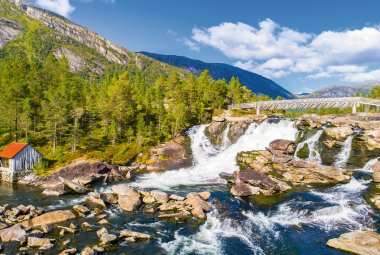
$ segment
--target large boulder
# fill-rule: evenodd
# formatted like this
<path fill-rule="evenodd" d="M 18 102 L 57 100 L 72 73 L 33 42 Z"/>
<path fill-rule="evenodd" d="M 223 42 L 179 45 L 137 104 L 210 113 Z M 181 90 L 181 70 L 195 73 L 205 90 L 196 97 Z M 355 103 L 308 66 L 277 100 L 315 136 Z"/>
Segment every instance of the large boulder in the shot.
<path fill-rule="evenodd" d="M 365 131 L 363 135 L 363 137 L 367 144 L 368 149 L 371 150 L 380 149 L 380 128 L 377 128 L 377 129 Z"/>
<path fill-rule="evenodd" d="M 169 199 L 168 195 L 166 193 L 159 190 L 154 190 L 150 192 L 150 194 L 155 200 L 157 202 L 161 204 L 166 203 Z"/>
<path fill-rule="evenodd" d="M 152 236 L 148 234 L 137 232 L 125 230 L 123 230 L 120 232 L 120 236 L 121 238 L 132 237 L 136 239 L 143 239 L 148 240 L 152 238 Z"/>
<path fill-rule="evenodd" d="M 200 194 L 194 193 L 190 193 L 188 194 L 187 194 L 186 198 L 184 201 L 185 204 L 190 206 L 193 208 L 200 207 L 205 211 L 210 211 L 211 209 L 211 205 L 207 202 L 202 199 L 199 195 Z"/>
<path fill-rule="evenodd" d="M 144 158 L 138 158 L 137 162 L 141 163 L 141 167 L 149 171 L 154 171 L 169 170 L 184 167 L 191 165 L 192 161 L 192 153 L 190 147 L 190 139 L 185 132 L 182 132 L 177 134 L 171 141 L 165 143 L 151 149 L 146 153 L 144 154 Z"/>
<path fill-rule="evenodd" d="M 28 237 L 28 239 L 27 246 L 30 248 L 36 248 L 40 250 L 46 250 L 50 249 L 54 246 L 51 242 L 50 239 L 46 238 L 30 237 Z"/>
<path fill-rule="evenodd" d="M 93 178 L 90 176 L 103 175 L 107 175 L 111 170 L 108 165 L 98 161 L 94 162 L 84 161 L 79 161 L 69 165 L 54 172 L 46 176 L 38 178 L 35 182 L 31 183 L 34 185 L 40 187 L 44 189 L 51 189 L 62 183 L 60 178 L 68 180 L 79 180 L 82 178 Z"/>
<path fill-rule="evenodd" d="M 45 213 L 32 219 L 22 222 L 21 224 L 24 228 L 37 227 L 54 224 L 77 218 L 77 213 L 71 210 L 57 210 L 59 211 L 54 211 Z"/>
<path fill-rule="evenodd" d="M 118 197 L 118 203 L 121 209 L 125 211 L 130 212 L 137 210 L 141 204 L 141 200 L 139 195 L 131 195 L 133 196 L 127 195 L 121 195 L 119 196 Z"/>
<path fill-rule="evenodd" d="M 59 177 L 63 184 L 76 193 L 81 194 L 85 194 L 89 192 L 91 191 L 87 188 L 81 185 L 65 179 L 61 177 Z"/>
<path fill-rule="evenodd" d="M 113 193 L 117 194 L 118 198 L 118 203 L 121 209 L 125 211 L 130 212 L 135 211 L 141 204 L 141 198 L 140 194 L 131 187 L 125 184 L 119 184 L 121 185 L 116 185 L 112 187 L 112 189 Z"/>
<path fill-rule="evenodd" d="M 116 242 L 117 240 L 117 236 L 112 234 L 109 234 L 107 230 L 104 227 L 96 232 L 100 240 L 102 245 L 109 245 Z"/>
<path fill-rule="evenodd" d="M 248 196 L 260 194 L 267 195 L 271 195 L 284 192 L 294 187 L 305 187 L 309 188 L 313 186 L 339 183 L 343 183 L 349 181 L 351 177 L 348 173 L 343 170 L 336 167 L 319 165 L 317 162 L 312 162 L 300 159 L 295 159 L 287 154 L 279 154 L 280 150 L 287 149 L 286 143 L 282 141 L 277 141 L 271 144 L 277 149 L 269 148 L 263 151 L 242 152 L 237 155 L 237 163 L 242 166 L 244 170 L 234 172 L 234 185 L 230 191 L 233 196 Z"/>
<path fill-rule="evenodd" d="M 327 245 L 333 248 L 344 251 L 349 253 L 363 255 L 376 255 L 380 254 L 380 235 L 375 232 L 371 231 L 358 231 L 356 232 L 351 232 L 343 234 L 338 238 L 328 240 Z"/>
<path fill-rule="evenodd" d="M 297 118 L 296 123 L 297 128 L 302 130 L 305 129 L 312 129 L 321 128 L 324 123 L 325 125 L 325 121 L 319 116 L 315 114 L 306 114 Z"/>
<path fill-rule="evenodd" d="M 269 147 L 275 150 L 276 151 L 281 151 L 287 153 L 292 154 L 294 153 L 296 148 L 295 143 L 294 141 L 290 140 L 280 139 L 276 139 L 269 144 Z"/>
<path fill-rule="evenodd" d="M 126 184 L 120 184 L 112 186 L 112 192 L 117 195 L 119 196 L 122 195 L 128 195 L 132 194 L 136 192 L 132 187 Z"/>
<path fill-rule="evenodd" d="M 347 126 L 342 126 L 344 127 L 339 127 L 327 128 L 325 129 L 325 133 L 330 137 L 335 140 L 342 141 L 345 139 L 349 136 L 353 134 L 353 131 L 351 127 Z"/>
<path fill-rule="evenodd" d="M 19 225 L 15 225 L 11 227 L 1 230 L 0 231 L 0 238 L 1 242 L 18 242 L 23 243 L 25 242 L 27 238 L 27 234 L 25 230 Z"/>
<path fill-rule="evenodd" d="M 231 124 L 230 127 L 229 136 L 232 142 L 236 142 L 247 130 L 249 126 L 253 121 L 239 121 Z"/>
<path fill-rule="evenodd" d="M 271 179 L 265 175 L 252 169 L 248 169 L 245 171 L 235 171 L 234 173 L 235 183 L 237 184 L 231 191 L 231 193 L 240 196 L 248 196 L 261 193 L 266 195 L 278 193 L 280 191 L 280 187 Z"/>
<path fill-rule="evenodd" d="M 105 203 L 101 197 L 102 196 L 98 193 L 94 193 L 92 194 L 86 198 L 85 203 L 90 206 L 94 208 L 107 208 L 107 207 Z"/>

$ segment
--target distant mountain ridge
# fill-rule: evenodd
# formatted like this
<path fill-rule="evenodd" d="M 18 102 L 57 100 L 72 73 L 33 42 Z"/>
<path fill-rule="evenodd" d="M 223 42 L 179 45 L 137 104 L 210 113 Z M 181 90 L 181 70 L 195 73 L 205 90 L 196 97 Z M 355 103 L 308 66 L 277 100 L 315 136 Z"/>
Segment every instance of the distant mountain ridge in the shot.
<path fill-rule="evenodd" d="M 190 72 L 197 75 L 206 69 L 210 71 L 211 76 L 215 79 L 223 79 L 229 80 L 233 77 L 239 78 L 241 84 L 245 86 L 256 94 L 265 95 L 275 98 L 279 96 L 285 98 L 293 98 L 294 96 L 290 92 L 273 81 L 269 79 L 258 74 L 247 71 L 237 67 L 226 64 L 220 63 L 206 63 L 202 61 L 198 60 L 191 59 L 186 57 L 173 55 L 165 55 L 147 52 L 139 52 L 142 54 L 154 59 L 168 64 L 174 66 L 185 69 Z"/>
<path fill-rule="evenodd" d="M 353 96 L 359 93 L 360 95 L 364 94 L 368 94 L 371 90 L 377 84 L 367 84 L 363 85 L 356 85 L 358 86 L 351 85 L 353 86 L 344 85 L 338 86 L 340 85 L 334 85 L 323 88 L 313 92 L 308 95 L 307 97 L 312 98 L 323 98 L 344 97 L 348 97 Z"/>

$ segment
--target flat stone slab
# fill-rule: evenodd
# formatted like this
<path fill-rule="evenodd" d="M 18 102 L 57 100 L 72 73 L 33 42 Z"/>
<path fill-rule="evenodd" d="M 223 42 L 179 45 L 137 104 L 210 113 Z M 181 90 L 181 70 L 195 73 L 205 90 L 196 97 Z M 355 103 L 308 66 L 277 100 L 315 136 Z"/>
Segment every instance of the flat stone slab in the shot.
<path fill-rule="evenodd" d="M 356 232 L 350 232 L 343 234 L 338 238 L 330 239 L 326 244 L 331 247 L 336 249 L 354 254 L 363 255 L 380 255 L 380 234 L 373 231 L 358 231 Z"/>

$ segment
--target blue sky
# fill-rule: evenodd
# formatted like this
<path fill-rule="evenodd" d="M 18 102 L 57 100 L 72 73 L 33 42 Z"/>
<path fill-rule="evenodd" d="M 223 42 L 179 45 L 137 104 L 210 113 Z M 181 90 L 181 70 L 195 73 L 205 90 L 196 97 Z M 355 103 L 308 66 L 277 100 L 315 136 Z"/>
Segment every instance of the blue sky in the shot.
<path fill-rule="evenodd" d="M 209 62 L 221 62 L 231 64 L 267 76 L 295 93 L 313 90 L 330 84 L 359 84 L 380 81 L 380 0 L 322 0 L 316 1 L 292 0 L 129 0 L 30 0 L 33 2 L 67 17 L 73 21 L 89 28 L 110 40 L 133 51 L 146 51 L 164 54 L 181 55 Z"/>

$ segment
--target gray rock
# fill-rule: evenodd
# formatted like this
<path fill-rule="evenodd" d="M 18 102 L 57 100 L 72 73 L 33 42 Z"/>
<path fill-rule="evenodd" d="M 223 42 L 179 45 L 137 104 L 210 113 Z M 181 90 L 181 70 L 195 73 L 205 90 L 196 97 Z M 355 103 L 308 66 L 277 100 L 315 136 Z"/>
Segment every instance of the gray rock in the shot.
<path fill-rule="evenodd" d="M 107 230 L 104 227 L 96 232 L 100 240 L 102 245 L 109 245 L 116 242 L 117 240 L 117 236 L 112 234 L 109 234 Z"/>
<path fill-rule="evenodd" d="M 11 227 L 1 230 L 0 231 L 0 240 L 3 242 L 18 242 L 23 243 L 25 242 L 27 238 L 27 234 L 25 230 L 19 225 L 15 225 Z"/>
<path fill-rule="evenodd" d="M 380 254 L 380 235 L 375 232 L 371 231 L 358 231 L 356 232 L 351 232 L 343 234 L 338 238 L 328 240 L 327 245 L 333 248 L 343 251 L 355 254 L 364 255 L 376 255 Z"/>
<path fill-rule="evenodd" d="M 120 233 L 120 237 L 123 238 L 128 237 L 132 237 L 136 239 L 152 239 L 152 236 L 148 234 L 137 232 L 125 230 L 122 230 Z"/>

